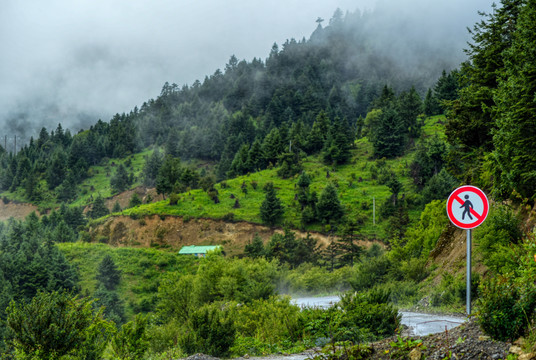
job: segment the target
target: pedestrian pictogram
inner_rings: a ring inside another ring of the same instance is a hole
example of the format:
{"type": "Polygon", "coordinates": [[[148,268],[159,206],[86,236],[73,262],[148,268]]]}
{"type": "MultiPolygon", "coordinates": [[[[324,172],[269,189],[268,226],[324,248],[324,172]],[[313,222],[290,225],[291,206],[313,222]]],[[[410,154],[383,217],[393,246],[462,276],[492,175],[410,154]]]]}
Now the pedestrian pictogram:
{"type": "Polygon", "coordinates": [[[476,187],[468,185],[464,185],[454,190],[449,197],[447,201],[447,213],[451,222],[458,227],[464,229],[473,229],[480,225],[484,221],[488,214],[489,208],[489,203],[487,198],[483,191],[476,187]]]}

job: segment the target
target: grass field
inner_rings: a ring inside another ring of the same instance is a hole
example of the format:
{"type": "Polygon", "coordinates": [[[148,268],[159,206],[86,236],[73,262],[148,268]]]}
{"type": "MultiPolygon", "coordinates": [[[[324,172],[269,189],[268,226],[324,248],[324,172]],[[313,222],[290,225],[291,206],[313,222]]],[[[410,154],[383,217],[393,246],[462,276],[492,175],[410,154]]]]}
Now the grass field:
{"type": "Polygon", "coordinates": [[[104,244],[99,244],[79,242],[75,243],[57,243],[58,247],[72,266],[76,268],[79,276],[79,284],[83,293],[92,293],[96,290],[97,282],[96,278],[98,266],[105,255],[111,255],[117,267],[122,273],[118,292],[125,305],[126,315],[130,318],[133,313],[140,311],[150,311],[156,302],[158,287],[163,276],[169,272],[191,273],[195,271],[196,258],[187,256],[179,256],[176,251],[166,251],[161,249],[141,248],[114,247],[104,244]]]}

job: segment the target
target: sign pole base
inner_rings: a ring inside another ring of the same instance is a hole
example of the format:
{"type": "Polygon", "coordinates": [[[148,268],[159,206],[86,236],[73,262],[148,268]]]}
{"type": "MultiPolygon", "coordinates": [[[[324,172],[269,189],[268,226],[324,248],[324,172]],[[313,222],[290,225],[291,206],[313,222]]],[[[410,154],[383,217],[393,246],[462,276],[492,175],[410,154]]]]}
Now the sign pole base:
{"type": "Polygon", "coordinates": [[[466,230],[467,236],[467,248],[466,267],[467,271],[466,280],[466,311],[468,316],[471,315],[471,246],[471,229],[467,229],[469,230],[466,230]]]}

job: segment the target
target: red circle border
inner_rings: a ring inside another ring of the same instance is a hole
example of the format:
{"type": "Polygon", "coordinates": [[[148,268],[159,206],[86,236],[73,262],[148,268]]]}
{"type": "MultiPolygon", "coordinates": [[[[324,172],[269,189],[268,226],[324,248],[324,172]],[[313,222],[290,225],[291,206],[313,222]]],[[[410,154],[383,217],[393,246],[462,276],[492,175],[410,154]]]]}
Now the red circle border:
{"type": "Polygon", "coordinates": [[[489,202],[484,192],[480,189],[474,186],[469,185],[465,185],[456,189],[449,195],[446,206],[447,210],[447,214],[451,222],[456,226],[463,229],[472,229],[477,227],[483,223],[487,216],[489,211],[489,202]],[[454,216],[451,207],[456,197],[460,192],[468,191],[474,193],[481,198],[484,207],[483,212],[478,220],[472,223],[468,224],[463,223],[457,220],[454,216]]]}

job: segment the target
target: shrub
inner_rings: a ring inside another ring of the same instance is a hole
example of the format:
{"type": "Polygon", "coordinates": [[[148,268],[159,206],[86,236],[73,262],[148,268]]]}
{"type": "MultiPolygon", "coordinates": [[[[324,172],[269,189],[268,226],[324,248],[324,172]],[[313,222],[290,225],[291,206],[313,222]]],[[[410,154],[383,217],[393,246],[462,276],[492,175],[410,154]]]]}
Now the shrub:
{"type": "Polygon", "coordinates": [[[392,305],[386,302],[389,294],[379,291],[362,295],[350,293],[345,294],[341,298],[340,306],[345,314],[341,323],[344,327],[367,329],[373,334],[379,337],[393,335],[396,329],[400,326],[401,316],[396,308],[392,305]]]}
{"type": "Polygon", "coordinates": [[[180,200],[180,196],[178,194],[172,193],[169,197],[169,204],[170,206],[177,205],[179,200],[180,200]]]}
{"type": "Polygon", "coordinates": [[[134,320],[127,323],[122,326],[120,331],[113,337],[111,344],[113,354],[117,359],[131,360],[140,359],[150,346],[145,333],[146,323],[146,318],[141,315],[137,315],[134,320]]]}
{"type": "Polygon", "coordinates": [[[11,334],[11,341],[21,358],[38,359],[58,359],[64,355],[77,355],[85,359],[100,358],[114,326],[103,318],[102,311],[94,311],[93,302],[90,298],[80,298],[67,292],[54,292],[48,293],[40,292],[29,302],[16,303],[12,301],[7,310],[6,324],[11,334]]]}
{"type": "Polygon", "coordinates": [[[200,352],[206,354],[219,357],[227,356],[234,341],[236,331],[233,321],[227,315],[226,311],[220,310],[220,304],[217,303],[204,306],[194,312],[189,320],[188,326],[190,330],[179,339],[179,344],[188,354],[192,354],[200,352]]]}
{"type": "Polygon", "coordinates": [[[299,330],[299,316],[300,308],[290,302],[290,297],[271,296],[269,299],[258,299],[234,308],[232,312],[232,317],[235,323],[237,334],[244,337],[252,337],[260,340],[266,343],[277,343],[287,339],[297,341],[300,334],[299,330]]]}
{"type": "Polygon", "coordinates": [[[233,222],[234,220],[235,214],[231,212],[230,212],[223,215],[222,220],[223,220],[227,222],[233,222]]]}
{"type": "Polygon", "coordinates": [[[479,249],[482,253],[484,263],[497,273],[505,272],[516,267],[516,257],[510,244],[518,244],[524,235],[521,229],[521,218],[511,209],[503,204],[492,210],[486,222],[477,230],[476,235],[480,239],[479,244],[479,249]]]}
{"type": "Polygon", "coordinates": [[[379,256],[381,257],[372,258],[358,265],[354,277],[349,280],[350,284],[354,290],[359,291],[365,290],[371,288],[377,284],[383,282],[386,278],[391,267],[391,263],[387,257],[388,256],[379,256]]]}
{"type": "Polygon", "coordinates": [[[523,336],[528,324],[529,318],[532,318],[536,305],[536,290],[532,281],[515,281],[514,279],[501,276],[488,279],[481,287],[481,296],[479,301],[480,310],[478,320],[483,330],[493,338],[499,340],[513,340],[523,336]]]}

